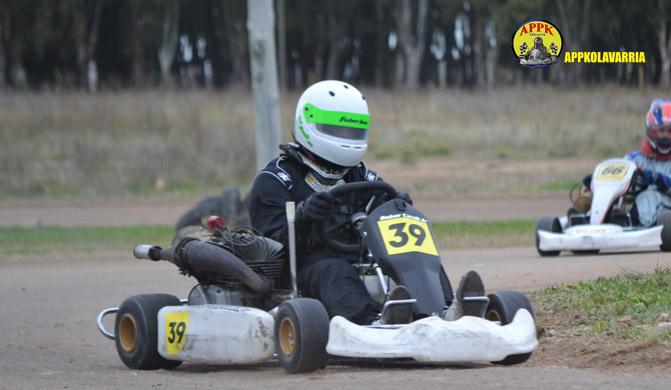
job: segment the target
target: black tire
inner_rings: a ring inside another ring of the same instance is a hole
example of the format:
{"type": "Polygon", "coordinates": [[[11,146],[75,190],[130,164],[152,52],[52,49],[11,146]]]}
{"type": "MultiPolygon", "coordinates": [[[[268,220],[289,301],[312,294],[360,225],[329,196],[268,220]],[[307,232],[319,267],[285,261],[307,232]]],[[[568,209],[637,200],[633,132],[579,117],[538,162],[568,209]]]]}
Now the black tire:
{"type": "Polygon", "coordinates": [[[132,369],[148,370],[163,369],[173,369],[180,365],[182,361],[168,360],[163,358],[158,351],[158,320],[157,316],[160,309],[166,306],[181,306],[180,300],[173,295],[165,294],[146,294],[132,296],[123,301],[116,316],[114,325],[115,343],[119,357],[126,366],[132,369]]]}
{"type": "MultiPolygon", "coordinates": [[[[523,308],[528,310],[535,319],[531,304],[526,296],[522,293],[515,291],[502,291],[494,293],[488,295],[489,301],[485,315],[485,319],[492,321],[499,321],[502,326],[511,323],[518,310],[523,308]]],[[[522,363],[529,359],[532,354],[531,352],[522,354],[510,355],[500,361],[491,362],[495,364],[506,365],[513,365],[522,363]]]]}
{"type": "Polygon", "coordinates": [[[287,372],[291,374],[296,373],[309,372],[325,367],[327,359],[326,346],[328,340],[329,324],[329,318],[327,312],[322,303],[314,299],[306,298],[299,298],[283,302],[280,306],[276,316],[274,329],[275,333],[276,351],[281,364],[287,372]]]}
{"type": "Polygon", "coordinates": [[[660,245],[660,249],[665,252],[671,251],[671,211],[663,209],[661,210],[657,220],[657,226],[663,226],[661,234],[662,245],[660,245]]]}
{"type": "Polygon", "coordinates": [[[546,231],[556,233],[561,233],[562,231],[561,225],[558,218],[554,217],[541,217],[538,222],[536,226],[536,231],[535,238],[536,248],[539,255],[544,257],[557,256],[559,255],[561,251],[544,251],[540,249],[540,238],[537,231],[546,231]]]}

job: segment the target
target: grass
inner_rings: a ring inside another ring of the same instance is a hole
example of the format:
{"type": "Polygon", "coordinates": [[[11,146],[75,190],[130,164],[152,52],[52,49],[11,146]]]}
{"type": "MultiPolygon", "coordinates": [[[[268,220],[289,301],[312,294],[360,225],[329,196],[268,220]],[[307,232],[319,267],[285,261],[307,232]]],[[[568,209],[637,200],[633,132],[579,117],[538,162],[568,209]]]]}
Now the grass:
{"type": "MultiPolygon", "coordinates": [[[[27,93],[7,92],[0,95],[0,198],[47,197],[85,197],[175,194],[201,195],[210,190],[249,182],[255,172],[252,97],[247,89],[168,91],[163,90],[106,92],[93,95],[79,92],[49,93],[27,93]]],[[[410,165],[432,156],[455,158],[535,159],[622,155],[639,144],[642,134],[642,119],[651,98],[663,95],[663,91],[649,89],[642,93],[634,89],[610,86],[571,90],[540,86],[471,91],[458,89],[410,91],[389,91],[360,86],[368,98],[372,118],[369,158],[393,158],[410,165]]],[[[281,127],[284,140],[289,140],[298,90],[282,95],[281,127]]]]}
{"type": "MultiPolygon", "coordinates": [[[[0,251],[5,255],[35,255],[62,252],[80,252],[91,253],[96,251],[117,249],[128,250],[140,243],[152,243],[164,246],[169,244],[174,234],[174,227],[166,225],[140,225],[128,227],[65,227],[55,226],[33,227],[0,227],[0,251]]],[[[511,245],[526,244],[533,239],[533,221],[510,221],[508,222],[488,222],[482,223],[460,222],[438,223],[432,225],[440,247],[453,248],[492,246],[499,246],[502,242],[511,245]],[[530,238],[519,238],[528,235],[530,238]]]]}
{"type": "Polygon", "coordinates": [[[534,300],[542,305],[536,310],[558,312],[567,311],[571,327],[586,327],[592,335],[612,335],[621,340],[639,340],[653,338],[660,342],[671,342],[671,333],[657,333],[654,328],[661,313],[669,313],[671,309],[671,269],[657,269],[653,274],[630,274],[582,282],[575,285],[567,285],[549,288],[535,294],[534,300]]]}
{"type": "Polygon", "coordinates": [[[117,249],[128,250],[141,243],[154,243],[158,245],[168,245],[174,233],[174,226],[144,225],[128,227],[61,227],[57,226],[35,227],[0,227],[0,250],[5,256],[16,255],[24,255],[47,254],[59,252],[65,252],[69,253],[78,252],[91,253],[96,251],[117,249]]]}
{"type": "Polygon", "coordinates": [[[432,227],[438,241],[439,247],[451,249],[466,248],[482,248],[505,247],[526,246],[533,245],[534,237],[535,221],[531,220],[510,220],[508,221],[476,222],[460,222],[462,221],[432,223],[432,227]]]}

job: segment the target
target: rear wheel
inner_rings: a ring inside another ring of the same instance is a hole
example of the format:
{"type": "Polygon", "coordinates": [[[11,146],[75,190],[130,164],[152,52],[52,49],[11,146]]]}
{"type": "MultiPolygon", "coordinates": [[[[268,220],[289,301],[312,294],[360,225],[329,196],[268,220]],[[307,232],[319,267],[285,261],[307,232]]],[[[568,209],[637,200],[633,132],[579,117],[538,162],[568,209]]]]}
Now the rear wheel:
{"type": "Polygon", "coordinates": [[[280,306],[275,321],[276,350],[280,363],[288,373],[310,372],[325,367],[327,359],[326,346],[328,340],[329,318],[325,308],[318,300],[307,298],[299,298],[283,302],[280,306]]]}
{"type": "Polygon", "coordinates": [[[667,252],[671,251],[671,211],[667,210],[661,210],[658,217],[657,222],[657,226],[663,226],[661,237],[662,243],[660,247],[661,250],[667,252]]]}
{"type": "MultiPolygon", "coordinates": [[[[489,301],[485,315],[486,320],[499,322],[502,326],[511,323],[515,315],[519,309],[527,309],[534,317],[534,313],[528,298],[523,294],[516,291],[503,291],[494,293],[488,295],[489,301]]],[[[532,354],[530,351],[529,353],[510,355],[500,361],[492,362],[494,364],[509,365],[519,364],[529,359],[532,354]]]]}
{"type": "Polygon", "coordinates": [[[174,296],[167,294],[146,294],[132,296],[123,301],[118,310],[115,321],[115,343],[119,357],[126,366],[133,369],[147,370],[162,369],[172,369],[180,365],[182,361],[165,360],[158,352],[158,311],[165,306],[181,306],[180,300],[174,296]]]}
{"type": "Polygon", "coordinates": [[[536,234],[535,238],[536,248],[539,255],[544,257],[549,256],[557,256],[560,254],[560,250],[552,251],[545,251],[540,249],[540,238],[538,232],[540,231],[544,231],[556,233],[561,233],[562,229],[559,219],[555,217],[541,217],[538,222],[536,226],[536,234]]]}

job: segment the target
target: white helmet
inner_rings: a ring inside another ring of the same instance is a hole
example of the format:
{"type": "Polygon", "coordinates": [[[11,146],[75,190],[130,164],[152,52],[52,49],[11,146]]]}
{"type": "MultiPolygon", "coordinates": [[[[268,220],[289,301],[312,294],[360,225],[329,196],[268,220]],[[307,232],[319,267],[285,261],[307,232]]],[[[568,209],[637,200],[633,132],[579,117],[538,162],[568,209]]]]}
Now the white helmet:
{"type": "Polygon", "coordinates": [[[368,128],[370,123],[370,118],[367,104],[363,95],[353,86],[342,81],[329,80],[316,83],[305,90],[299,99],[296,108],[294,134],[295,140],[304,148],[318,157],[330,163],[343,167],[353,167],[360,163],[367,149],[368,128]]]}

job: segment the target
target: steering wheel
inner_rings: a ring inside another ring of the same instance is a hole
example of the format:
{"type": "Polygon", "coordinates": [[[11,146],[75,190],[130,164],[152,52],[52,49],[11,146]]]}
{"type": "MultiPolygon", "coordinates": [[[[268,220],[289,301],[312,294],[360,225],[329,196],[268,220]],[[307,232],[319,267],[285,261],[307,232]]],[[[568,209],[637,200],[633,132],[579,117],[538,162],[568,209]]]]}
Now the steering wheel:
{"type": "MultiPolygon", "coordinates": [[[[357,192],[377,191],[385,193],[387,195],[387,199],[393,199],[398,193],[391,184],[381,181],[363,181],[361,182],[347,183],[339,185],[329,191],[331,195],[337,198],[338,197],[348,193],[357,192]]],[[[325,242],[328,247],[335,251],[348,254],[358,254],[361,250],[361,244],[349,244],[327,236],[326,223],[321,221],[318,227],[322,241],[325,242]]]]}

